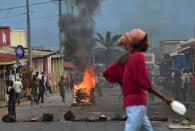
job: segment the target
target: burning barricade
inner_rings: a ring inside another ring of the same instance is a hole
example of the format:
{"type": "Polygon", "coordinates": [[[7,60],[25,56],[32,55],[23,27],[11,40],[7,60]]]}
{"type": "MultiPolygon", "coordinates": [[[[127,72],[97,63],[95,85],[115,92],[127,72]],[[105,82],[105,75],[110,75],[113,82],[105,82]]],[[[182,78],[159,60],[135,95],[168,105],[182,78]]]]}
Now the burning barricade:
{"type": "Polygon", "coordinates": [[[73,95],[74,99],[74,103],[71,105],[86,105],[95,104],[95,87],[96,79],[95,74],[93,70],[93,66],[92,65],[88,65],[84,72],[83,77],[80,83],[79,83],[75,85],[74,86],[73,95]]]}

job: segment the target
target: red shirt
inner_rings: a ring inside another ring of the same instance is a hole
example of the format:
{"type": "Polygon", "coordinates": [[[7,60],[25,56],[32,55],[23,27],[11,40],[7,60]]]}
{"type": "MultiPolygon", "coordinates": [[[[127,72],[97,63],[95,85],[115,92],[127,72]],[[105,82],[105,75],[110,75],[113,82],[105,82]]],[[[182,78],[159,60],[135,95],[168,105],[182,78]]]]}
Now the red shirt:
{"type": "Polygon", "coordinates": [[[138,105],[146,105],[147,103],[147,97],[146,90],[149,90],[151,87],[151,83],[148,72],[145,62],[145,58],[143,53],[141,52],[136,52],[130,55],[129,56],[127,62],[124,64],[120,64],[117,62],[115,62],[110,65],[104,70],[103,74],[105,78],[109,81],[113,83],[119,83],[121,86],[122,91],[123,95],[123,101],[124,107],[138,105]]]}

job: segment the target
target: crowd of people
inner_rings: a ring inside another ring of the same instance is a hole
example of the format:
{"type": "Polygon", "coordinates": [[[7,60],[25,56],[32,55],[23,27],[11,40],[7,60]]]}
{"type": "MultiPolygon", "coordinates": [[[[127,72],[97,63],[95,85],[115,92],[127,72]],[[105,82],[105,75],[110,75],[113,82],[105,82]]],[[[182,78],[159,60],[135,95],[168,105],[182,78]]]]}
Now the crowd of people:
{"type": "Polygon", "coordinates": [[[43,71],[40,75],[39,72],[36,72],[35,76],[34,74],[32,78],[31,91],[31,104],[33,105],[34,103],[39,104],[40,100],[42,104],[43,102],[44,104],[44,96],[48,96],[48,90],[51,94],[52,92],[53,94],[51,84],[49,83],[51,83],[48,75],[43,73],[43,71]]]}
{"type": "Polygon", "coordinates": [[[160,71],[163,72],[167,72],[165,73],[155,73],[151,75],[153,82],[155,85],[159,85],[162,86],[163,93],[166,95],[170,95],[174,98],[178,100],[183,101],[191,100],[195,98],[195,74],[193,74],[191,70],[184,69],[180,69],[182,70],[172,68],[167,71],[160,71]]]}
{"type": "MultiPolygon", "coordinates": [[[[29,95],[28,93],[28,99],[32,100],[31,101],[31,105],[34,105],[34,103],[39,104],[39,103],[41,99],[41,103],[44,103],[44,95],[47,95],[48,90],[51,94],[52,92],[51,85],[49,79],[49,77],[45,77],[47,76],[43,73],[39,74],[39,72],[35,72],[37,73],[32,77],[32,81],[30,84],[31,86],[30,91],[31,91],[29,95]]],[[[23,96],[24,98],[24,90],[22,82],[20,77],[18,77],[17,76],[16,81],[10,80],[7,81],[7,90],[8,98],[7,96],[8,106],[8,115],[13,116],[13,118],[16,118],[16,113],[15,108],[16,110],[16,105],[20,106],[20,101],[23,96]]]]}

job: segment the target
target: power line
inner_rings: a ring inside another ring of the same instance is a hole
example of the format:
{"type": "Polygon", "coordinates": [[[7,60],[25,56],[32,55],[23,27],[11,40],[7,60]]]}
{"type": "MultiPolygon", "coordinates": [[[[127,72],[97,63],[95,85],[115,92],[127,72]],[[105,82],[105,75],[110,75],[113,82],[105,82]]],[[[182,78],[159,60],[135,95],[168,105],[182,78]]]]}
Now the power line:
{"type": "Polygon", "coordinates": [[[58,17],[58,15],[53,15],[51,16],[39,17],[32,19],[30,19],[34,21],[38,20],[51,18],[58,17]]]}
{"type": "Polygon", "coordinates": [[[0,19],[5,19],[15,17],[19,16],[26,15],[26,13],[23,13],[19,14],[13,15],[2,17],[0,17],[0,19]]]}
{"type": "MultiPolygon", "coordinates": [[[[31,21],[35,21],[39,20],[52,18],[57,17],[59,16],[57,15],[50,15],[52,16],[48,16],[42,17],[32,18],[31,21]]],[[[22,18],[21,20],[13,21],[9,21],[0,23],[1,24],[11,23],[15,23],[19,22],[24,21],[22,18]]]]}
{"type": "MultiPolygon", "coordinates": [[[[0,16],[0,21],[2,19],[6,19],[10,18],[15,17],[26,15],[26,13],[21,13],[19,14],[12,15],[1,17],[0,16]]],[[[34,13],[34,11],[31,11],[30,14],[34,13]]]]}
{"type": "MultiPolygon", "coordinates": [[[[15,9],[21,8],[25,8],[27,6],[25,5],[22,5],[13,7],[5,8],[0,9],[0,12],[3,11],[15,9]]],[[[50,3],[54,1],[55,0],[52,0],[48,1],[42,2],[31,4],[28,6],[33,6],[38,5],[50,3]]]]}
{"type": "MultiPolygon", "coordinates": [[[[13,0],[12,0],[11,7],[13,7],[15,1],[13,0]]],[[[7,16],[9,16],[10,10],[7,11],[7,16]]]]}

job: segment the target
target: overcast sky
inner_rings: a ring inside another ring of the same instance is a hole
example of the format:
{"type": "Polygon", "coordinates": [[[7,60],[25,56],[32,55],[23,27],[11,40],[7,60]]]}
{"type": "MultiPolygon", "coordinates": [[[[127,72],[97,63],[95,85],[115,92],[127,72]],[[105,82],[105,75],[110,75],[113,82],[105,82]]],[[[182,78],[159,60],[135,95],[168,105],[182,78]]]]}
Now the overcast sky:
{"type": "MultiPolygon", "coordinates": [[[[158,44],[162,40],[180,40],[192,38],[194,36],[195,18],[195,10],[194,6],[195,4],[195,0],[104,0],[101,2],[101,6],[96,14],[95,19],[96,27],[95,31],[104,34],[108,29],[115,34],[120,34],[129,30],[136,27],[140,27],[144,29],[149,34],[153,44],[158,44]]],[[[57,49],[58,47],[58,8],[57,4],[49,2],[49,3],[32,6],[30,8],[31,12],[32,44],[34,46],[45,46],[57,49]]],[[[17,8],[19,9],[4,10],[0,12],[0,25],[6,25],[11,26],[12,29],[26,29],[26,16],[22,13],[25,13],[25,8],[17,8]]],[[[25,5],[25,0],[0,0],[0,9],[3,9],[16,6],[25,5]]],[[[44,2],[50,0],[30,0],[31,4],[35,3],[44,2]]]]}

